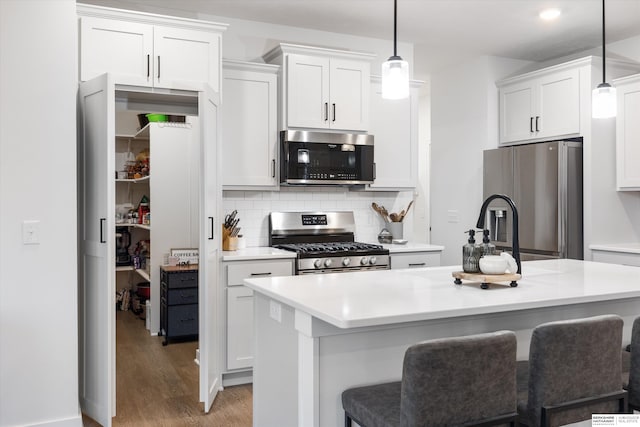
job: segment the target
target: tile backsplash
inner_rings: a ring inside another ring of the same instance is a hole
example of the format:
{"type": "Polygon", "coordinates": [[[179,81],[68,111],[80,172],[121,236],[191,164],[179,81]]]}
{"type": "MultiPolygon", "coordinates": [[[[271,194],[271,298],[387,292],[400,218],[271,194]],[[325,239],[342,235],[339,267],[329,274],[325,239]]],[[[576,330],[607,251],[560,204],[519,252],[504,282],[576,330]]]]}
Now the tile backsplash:
{"type": "MultiPolygon", "coordinates": [[[[391,192],[353,191],[340,187],[333,188],[327,187],[320,188],[306,187],[281,187],[279,191],[223,191],[223,214],[227,214],[236,209],[240,219],[239,226],[248,246],[268,246],[269,228],[268,217],[271,212],[288,211],[337,211],[346,210],[354,212],[356,228],[355,240],[363,242],[377,242],[377,236],[384,226],[384,221],[371,207],[372,202],[382,205],[390,212],[398,212],[407,207],[413,196],[413,191],[391,192]]],[[[412,223],[413,219],[413,208],[404,220],[404,239],[411,239],[413,231],[412,223]]]]}

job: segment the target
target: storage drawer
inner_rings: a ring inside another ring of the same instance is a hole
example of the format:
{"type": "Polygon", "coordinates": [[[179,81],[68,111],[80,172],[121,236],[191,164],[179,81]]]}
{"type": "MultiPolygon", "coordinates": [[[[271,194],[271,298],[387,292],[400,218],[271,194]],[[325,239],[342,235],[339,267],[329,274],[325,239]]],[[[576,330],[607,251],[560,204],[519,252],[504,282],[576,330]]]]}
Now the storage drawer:
{"type": "Polygon", "coordinates": [[[282,260],[276,261],[268,260],[270,261],[234,262],[227,265],[227,286],[238,286],[243,285],[243,280],[246,278],[271,277],[280,276],[289,276],[293,274],[293,264],[291,260],[282,260]]]}
{"type": "Polygon", "coordinates": [[[169,305],[194,304],[198,303],[198,288],[180,288],[176,289],[169,289],[168,292],[167,303],[169,305]]]}
{"type": "Polygon", "coordinates": [[[391,269],[397,269],[418,268],[440,266],[440,252],[413,252],[411,253],[403,253],[391,254],[391,269]]]}
{"type": "Polygon", "coordinates": [[[179,336],[192,335],[198,334],[198,304],[193,304],[187,305],[168,306],[168,314],[167,337],[171,338],[179,336]]]}
{"type": "Polygon", "coordinates": [[[198,285],[198,271],[185,271],[167,272],[162,269],[161,280],[167,284],[168,288],[174,288],[197,287],[198,285]]]}

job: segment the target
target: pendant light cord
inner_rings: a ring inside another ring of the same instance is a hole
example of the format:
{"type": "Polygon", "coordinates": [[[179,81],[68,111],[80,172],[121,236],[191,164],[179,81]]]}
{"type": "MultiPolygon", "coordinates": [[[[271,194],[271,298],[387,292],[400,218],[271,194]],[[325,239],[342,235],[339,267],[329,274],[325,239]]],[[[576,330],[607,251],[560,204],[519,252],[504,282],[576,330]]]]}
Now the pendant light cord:
{"type": "Polygon", "coordinates": [[[606,81],[605,60],[605,0],[602,0],[602,47],[603,53],[602,70],[603,68],[602,74],[603,78],[602,82],[605,83],[606,81]]]}
{"type": "Polygon", "coordinates": [[[397,0],[394,0],[394,57],[398,56],[397,55],[397,0]]]}

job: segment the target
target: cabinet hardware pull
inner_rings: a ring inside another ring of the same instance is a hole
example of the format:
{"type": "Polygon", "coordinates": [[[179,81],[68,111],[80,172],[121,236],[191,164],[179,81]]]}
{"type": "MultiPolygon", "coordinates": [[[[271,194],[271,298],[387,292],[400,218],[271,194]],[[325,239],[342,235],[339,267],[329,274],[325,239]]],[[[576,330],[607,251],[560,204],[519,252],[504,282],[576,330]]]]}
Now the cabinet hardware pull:
{"type": "Polygon", "coordinates": [[[374,161],[373,166],[373,178],[375,181],[376,177],[376,164],[374,161]]]}
{"type": "Polygon", "coordinates": [[[151,55],[147,54],[147,79],[149,79],[150,75],[150,56],[151,55]]]}
{"type": "Polygon", "coordinates": [[[158,54],[158,69],[157,78],[160,79],[160,57],[158,54]]]}
{"type": "Polygon", "coordinates": [[[530,117],[530,133],[533,133],[534,132],[533,127],[533,117],[530,117]]]}
{"type": "Polygon", "coordinates": [[[272,178],[275,178],[275,172],[276,174],[275,168],[276,170],[276,164],[275,159],[272,159],[272,178]]]}
{"type": "Polygon", "coordinates": [[[335,122],[336,120],[336,104],[334,103],[332,104],[333,110],[333,117],[332,121],[335,122]]]}
{"type": "Polygon", "coordinates": [[[265,272],[263,273],[252,273],[249,275],[254,276],[267,276],[273,274],[270,272],[265,272]]]}
{"type": "Polygon", "coordinates": [[[325,110],[325,119],[323,120],[328,121],[328,103],[325,102],[324,104],[325,110]]]}
{"type": "Polygon", "coordinates": [[[424,262],[420,263],[409,263],[408,266],[411,267],[417,267],[424,266],[427,264],[424,262]]]}
{"type": "Polygon", "coordinates": [[[253,298],[253,295],[247,295],[245,296],[239,296],[236,298],[241,299],[253,298]]]}
{"type": "Polygon", "coordinates": [[[210,221],[210,234],[208,238],[209,240],[213,240],[214,238],[214,218],[212,217],[208,217],[210,221]]]}
{"type": "Polygon", "coordinates": [[[540,116],[536,116],[535,121],[535,129],[537,133],[539,130],[538,124],[540,116]]]}
{"type": "Polygon", "coordinates": [[[100,226],[99,224],[100,232],[100,243],[106,243],[106,240],[104,240],[104,232],[103,234],[104,223],[106,220],[106,218],[100,218],[100,226]]]}

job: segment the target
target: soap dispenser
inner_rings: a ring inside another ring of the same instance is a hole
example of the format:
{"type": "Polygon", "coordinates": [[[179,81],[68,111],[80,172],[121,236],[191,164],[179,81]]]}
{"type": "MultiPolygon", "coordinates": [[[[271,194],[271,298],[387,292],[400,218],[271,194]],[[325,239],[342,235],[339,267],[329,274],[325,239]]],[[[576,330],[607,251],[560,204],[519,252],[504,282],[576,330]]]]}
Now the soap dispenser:
{"type": "Polygon", "coordinates": [[[472,229],[465,232],[469,234],[468,243],[463,246],[463,255],[462,264],[464,272],[469,273],[480,273],[479,264],[479,259],[481,255],[481,247],[475,243],[475,230],[472,229]]]}
{"type": "Polygon", "coordinates": [[[480,256],[489,255],[494,255],[496,252],[496,248],[494,244],[490,243],[489,234],[489,230],[484,228],[483,233],[483,241],[481,245],[480,243],[481,252],[480,256]]]}

